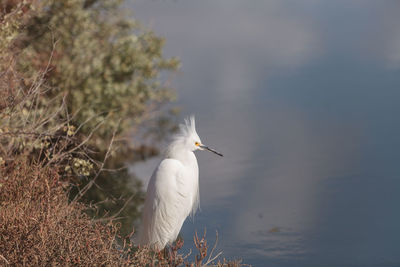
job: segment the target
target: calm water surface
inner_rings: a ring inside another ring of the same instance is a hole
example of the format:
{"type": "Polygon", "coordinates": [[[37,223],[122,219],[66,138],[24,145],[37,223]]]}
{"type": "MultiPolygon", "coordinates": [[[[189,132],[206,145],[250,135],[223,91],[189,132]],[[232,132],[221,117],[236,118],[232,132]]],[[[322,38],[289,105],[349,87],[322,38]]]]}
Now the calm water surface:
{"type": "MultiPolygon", "coordinates": [[[[179,56],[182,61],[181,73],[174,78],[179,97],[178,105],[182,107],[182,116],[196,114],[198,132],[203,142],[225,154],[223,159],[206,152],[199,152],[201,209],[193,219],[185,222],[182,234],[189,248],[194,230],[201,232],[206,227],[210,244],[215,238],[215,231],[220,232],[218,248],[226,258],[243,258],[244,262],[257,266],[400,266],[400,77],[400,1],[306,1],[166,0],[160,1],[136,0],[129,3],[138,19],[167,39],[165,53],[169,56],[179,56]]],[[[155,159],[133,167],[140,176],[149,178],[159,159],[155,159]]]]}

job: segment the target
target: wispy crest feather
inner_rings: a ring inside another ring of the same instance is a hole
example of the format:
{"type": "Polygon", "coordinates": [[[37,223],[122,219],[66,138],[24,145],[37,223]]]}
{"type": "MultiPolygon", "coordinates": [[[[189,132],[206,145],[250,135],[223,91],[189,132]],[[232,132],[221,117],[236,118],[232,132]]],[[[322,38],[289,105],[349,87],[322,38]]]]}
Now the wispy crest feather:
{"type": "Polygon", "coordinates": [[[180,129],[178,133],[174,135],[173,139],[179,139],[183,137],[187,137],[193,134],[196,134],[195,123],[195,117],[192,115],[184,119],[184,124],[180,124],[179,126],[179,130],[180,129]]]}

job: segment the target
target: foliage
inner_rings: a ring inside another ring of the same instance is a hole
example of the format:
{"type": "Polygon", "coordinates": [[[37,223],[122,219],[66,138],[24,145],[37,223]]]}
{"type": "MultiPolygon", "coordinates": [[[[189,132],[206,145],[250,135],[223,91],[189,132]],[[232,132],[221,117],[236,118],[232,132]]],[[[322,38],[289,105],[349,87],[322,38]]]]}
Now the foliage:
{"type": "Polygon", "coordinates": [[[130,20],[122,14],[119,5],[121,1],[115,0],[68,0],[62,1],[46,0],[41,2],[38,10],[28,24],[26,33],[21,45],[26,46],[24,59],[20,62],[22,67],[29,69],[31,62],[35,63],[33,71],[44,67],[50,55],[54,53],[48,79],[51,86],[67,93],[67,103],[69,112],[75,115],[74,121],[79,125],[86,122],[82,128],[83,133],[87,134],[101,122],[102,126],[98,129],[92,138],[94,145],[103,152],[108,148],[103,141],[111,138],[113,131],[117,129],[117,134],[126,132],[144,120],[160,104],[173,98],[172,90],[161,84],[159,77],[161,72],[167,70],[175,70],[179,63],[177,59],[165,59],[162,55],[163,40],[149,31],[142,30],[136,21],[130,20]]]}
{"type": "MultiPolygon", "coordinates": [[[[124,206],[119,218],[123,220],[123,229],[126,234],[139,213],[139,207],[144,195],[138,190],[141,186],[139,182],[127,183],[131,180],[124,168],[128,160],[137,157],[133,154],[142,154],[142,139],[137,133],[145,128],[151,129],[151,124],[142,125],[153,118],[162,104],[174,98],[173,90],[161,81],[160,74],[166,71],[175,71],[180,62],[175,58],[165,59],[162,55],[163,39],[144,29],[134,20],[129,19],[121,12],[119,0],[46,0],[36,2],[31,5],[31,15],[24,25],[23,31],[15,45],[22,51],[17,64],[18,70],[28,74],[27,83],[33,83],[37,78],[36,73],[46,69],[46,84],[50,89],[46,93],[47,99],[55,99],[47,104],[50,109],[58,106],[65,100],[67,114],[71,114],[71,118],[63,117],[79,129],[79,137],[91,136],[87,143],[94,152],[89,157],[98,164],[102,161],[109,146],[107,141],[116,133],[116,138],[111,152],[112,156],[103,168],[119,170],[112,172],[102,172],[96,180],[96,186],[92,187],[81,200],[94,204],[98,209],[98,216],[117,212],[124,206]],[[125,203],[133,196],[129,203],[125,203]]],[[[93,174],[91,165],[85,166],[80,163],[81,159],[73,161],[69,170],[79,174],[80,179],[76,180],[78,188],[72,191],[72,196],[90,181],[93,174]]],[[[147,136],[148,131],[141,136],[147,136]]]]}

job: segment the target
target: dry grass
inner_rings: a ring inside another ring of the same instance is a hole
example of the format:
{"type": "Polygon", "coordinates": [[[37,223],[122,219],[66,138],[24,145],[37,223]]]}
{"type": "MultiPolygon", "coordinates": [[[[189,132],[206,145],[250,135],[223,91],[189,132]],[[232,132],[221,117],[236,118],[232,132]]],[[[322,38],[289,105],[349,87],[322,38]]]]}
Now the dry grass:
{"type": "Polygon", "coordinates": [[[118,264],[124,265],[119,252],[113,245],[117,230],[115,226],[111,224],[106,225],[99,223],[93,223],[83,212],[85,208],[81,203],[69,203],[66,193],[62,187],[57,169],[30,164],[21,159],[1,169],[0,176],[1,191],[0,198],[0,252],[4,261],[14,265],[31,265],[43,266],[56,264],[94,266],[118,264]]]}

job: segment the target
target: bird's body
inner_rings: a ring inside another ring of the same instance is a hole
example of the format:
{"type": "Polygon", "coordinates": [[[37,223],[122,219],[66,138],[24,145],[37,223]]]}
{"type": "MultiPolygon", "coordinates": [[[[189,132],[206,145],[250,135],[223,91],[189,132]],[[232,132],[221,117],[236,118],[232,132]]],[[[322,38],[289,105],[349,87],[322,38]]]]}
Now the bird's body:
{"type": "MultiPolygon", "coordinates": [[[[195,212],[197,208],[198,198],[198,169],[194,171],[187,167],[181,161],[171,158],[169,159],[164,159],[159,165],[153,174],[149,183],[144,207],[142,225],[144,225],[141,234],[141,244],[147,244],[152,245],[155,249],[159,250],[163,248],[168,244],[174,241],[177,237],[185,219],[192,211],[195,212]],[[190,179],[184,178],[191,177],[190,179]]],[[[197,166],[197,161],[192,151],[194,160],[191,164],[197,166]]]]}
{"type": "Polygon", "coordinates": [[[174,137],[174,139],[168,147],[164,158],[157,167],[153,173],[148,185],[142,219],[142,226],[139,243],[143,245],[149,245],[158,250],[162,249],[167,245],[172,243],[176,239],[187,216],[195,213],[199,206],[199,173],[197,160],[193,151],[197,149],[206,149],[218,154],[218,153],[201,144],[200,139],[195,130],[195,123],[192,116],[191,119],[186,121],[185,125],[181,125],[179,134],[174,137]]]}

